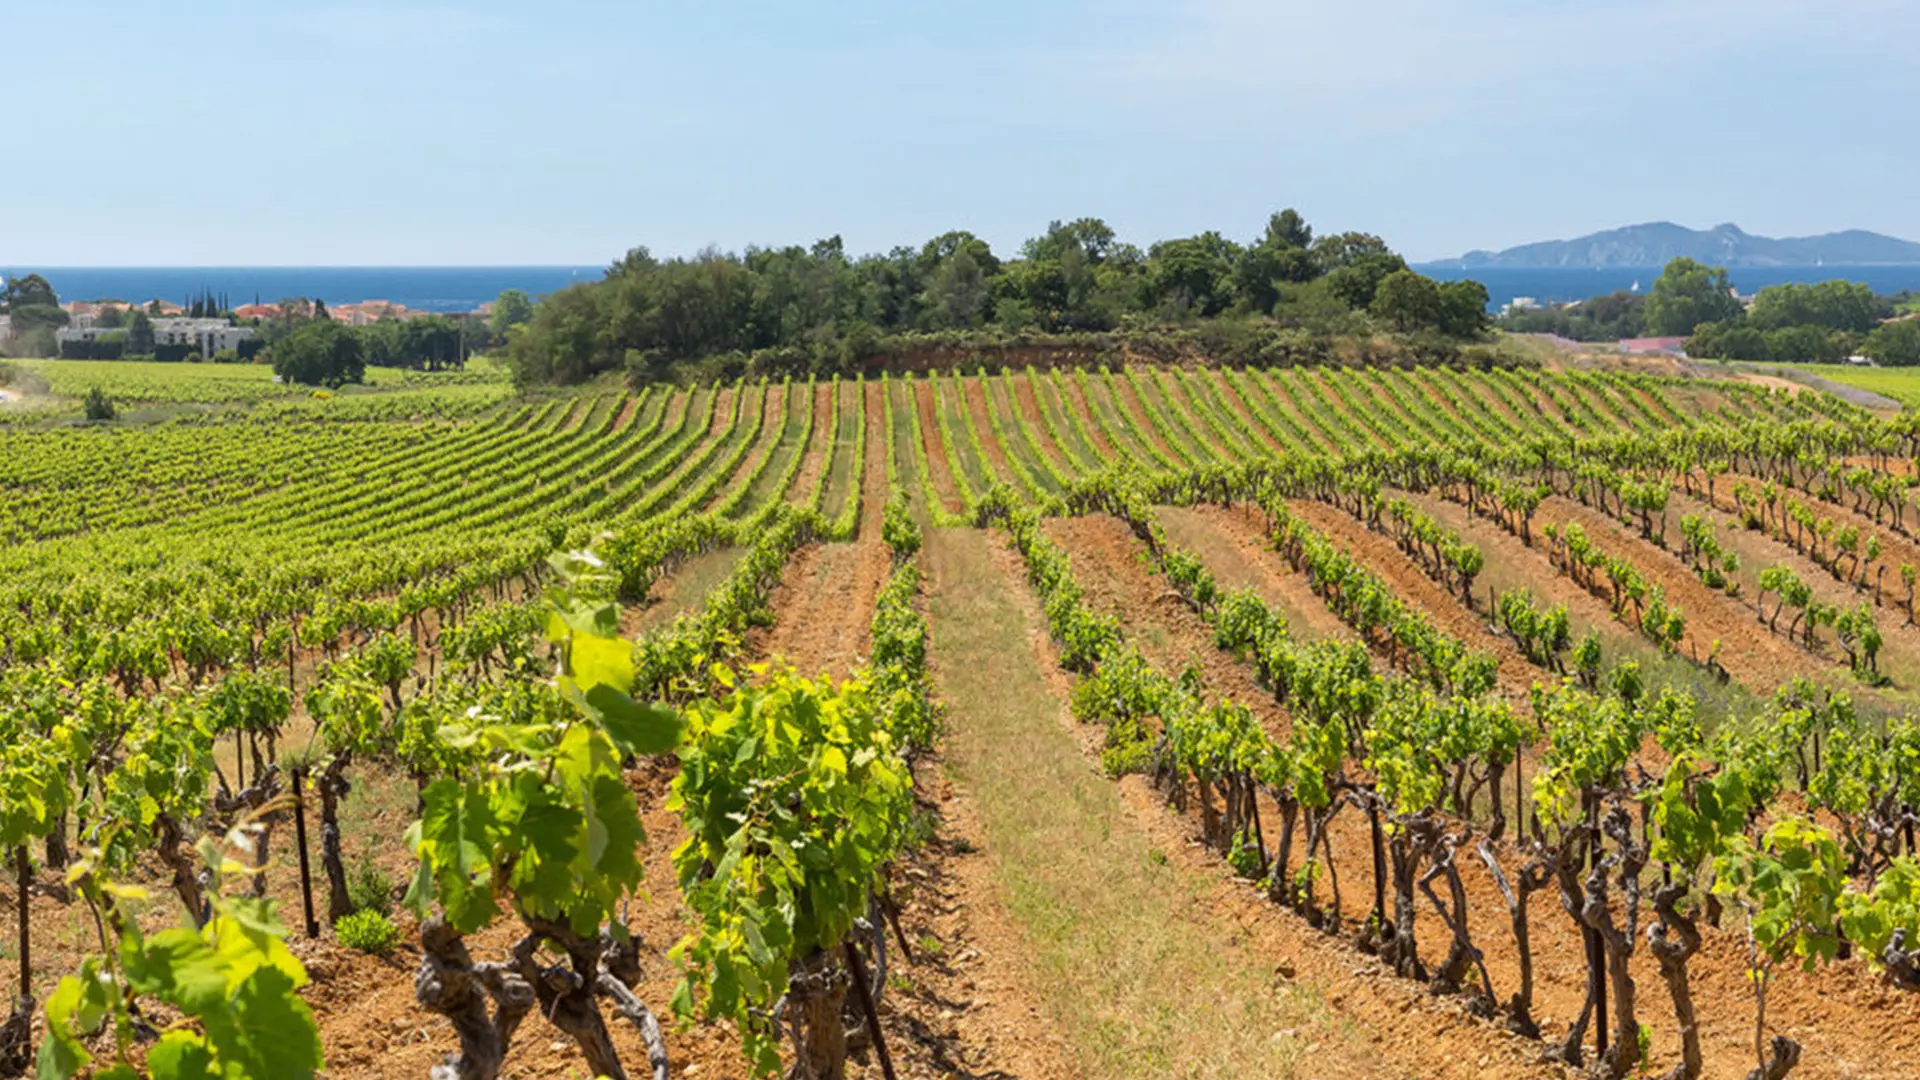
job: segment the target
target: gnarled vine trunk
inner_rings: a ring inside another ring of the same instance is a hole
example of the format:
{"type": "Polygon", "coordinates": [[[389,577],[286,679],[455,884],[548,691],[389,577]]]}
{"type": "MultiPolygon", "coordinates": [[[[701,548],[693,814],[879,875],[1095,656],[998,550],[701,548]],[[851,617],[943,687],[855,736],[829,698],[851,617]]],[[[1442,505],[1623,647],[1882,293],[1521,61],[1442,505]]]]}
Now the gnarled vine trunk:
{"type": "Polygon", "coordinates": [[[338,817],[338,803],[351,789],[344,773],[351,760],[350,755],[342,754],[334,758],[315,783],[321,798],[321,834],[322,866],[328,882],[328,923],[334,923],[352,913],[343,858],[341,832],[338,817]]]}
{"type": "Polygon", "coordinates": [[[1679,913],[1677,904],[1690,891],[1685,884],[1675,883],[1656,890],[1653,902],[1657,920],[1648,930],[1649,948],[1657,962],[1672,999],[1681,1042],[1682,1062],[1667,1074],[1667,1080],[1697,1080],[1703,1068],[1697,1019],[1691,995],[1687,963],[1701,946],[1701,937],[1694,919],[1679,913]]]}

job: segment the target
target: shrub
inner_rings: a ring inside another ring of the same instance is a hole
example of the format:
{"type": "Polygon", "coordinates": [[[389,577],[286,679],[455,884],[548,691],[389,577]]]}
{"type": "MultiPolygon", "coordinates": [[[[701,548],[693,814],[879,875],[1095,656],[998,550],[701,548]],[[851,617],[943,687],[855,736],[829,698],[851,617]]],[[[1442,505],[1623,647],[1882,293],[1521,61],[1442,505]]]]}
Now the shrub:
{"type": "Polygon", "coordinates": [[[361,910],[344,917],[334,924],[336,938],[343,946],[374,955],[387,955],[399,942],[402,936],[399,930],[385,915],[373,910],[361,910]]]}
{"type": "Polygon", "coordinates": [[[370,850],[364,850],[352,867],[347,886],[349,904],[354,912],[370,911],[385,917],[391,915],[395,883],[394,879],[376,863],[370,850]]]}
{"type": "Polygon", "coordinates": [[[97,385],[91,389],[84,402],[85,418],[90,421],[101,422],[114,420],[117,416],[117,410],[113,402],[97,385]]]}

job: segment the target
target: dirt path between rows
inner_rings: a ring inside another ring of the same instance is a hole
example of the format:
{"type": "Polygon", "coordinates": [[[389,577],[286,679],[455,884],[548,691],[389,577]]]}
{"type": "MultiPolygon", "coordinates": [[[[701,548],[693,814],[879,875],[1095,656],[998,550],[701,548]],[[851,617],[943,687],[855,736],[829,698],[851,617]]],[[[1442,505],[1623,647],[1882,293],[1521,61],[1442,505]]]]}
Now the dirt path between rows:
{"type": "Polygon", "coordinates": [[[1521,539],[1492,522],[1476,516],[1457,503],[1428,494],[1395,490],[1382,492],[1383,497],[1401,497],[1481,550],[1487,563],[1480,580],[1502,591],[1521,587],[1533,594],[1537,607],[1567,606],[1575,640],[1591,627],[1609,647],[1609,656],[1622,643],[1636,640],[1636,632],[1614,617],[1610,605],[1569,579],[1549,559],[1538,531],[1540,519],[1535,522],[1536,546],[1529,547],[1521,539]]]}
{"type": "Polygon", "coordinates": [[[645,395],[627,395],[620,406],[619,413],[610,430],[611,435],[620,435],[626,433],[628,428],[646,397],[645,395]]]}
{"type": "Polygon", "coordinates": [[[1017,485],[1017,477],[1008,460],[1008,455],[1014,452],[1011,448],[1004,446],[992,422],[981,377],[969,378],[962,376],[959,380],[959,387],[964,403],[972,419],[972,428],[986,458],[986,464],[992,476],[1010,485],[1017,485]]]}
{"type": "Polygon", "coordinates": [[[805,675],[829,674],[838,680],[848,677],[866,658],[871,646],[871,623],[878,595],[891,571],[891,554],[882,537],[883,509],[887,494],[884,439],[870,432],[866,443],[857,538],[854,542],[813,544],[803,548],[789,560],[771,601],[775,616],[772,627],[754,631],[750,639],[756,652],[766,657],[783,656],[805,675]]]}
{"type": "MultiPolygon", "coordinates": [[[[1306,1076],[1507,1077],[1560,1076],[1558,1068],[1533,1065],[1533,1048],[1489,1025],[1466,1017],[1459,998],[1431,996],[1420,986],[1388,977],[1376,960],[1308,926],[1300,917],[1267,901],[1260,891],[1233,877],[1215,855],[1197,843],[1197,817],[1181,817],[1140,776],[1123,778],[1119,786],[1134,825],[1160,840],[1173,865],[1190,875],[1219,883],[1197,898],[1195,916],[1227,919],[1277,971],[1280,980],[1319,994],[1329,1011],[1366,1041],[1368,1059],[1315,1055],[1306,1076]]],[[[1049,532],[1072,553],[1078,580],[1097,609],[1126,612],[1129,638],[1166,672],[1169,658],[1212,653],[1219,660],[1205,664],[1203,680],[1212,692],[1226,694],[1253,708],[1264,724],[1284,731],[1288,723],[1269,695],[1256,689],[1249,698],[1234,689],[1251,685],[1245,668],[1211,648],[1205,627],[1178,602],[1144,602],[1160,593],[1133,559],[1131,532],[1113,518],[1086,518],[1049,524],[1049,532]]],[[[1342,846],[1337,862],[1350,916],[1364,889],[1348,878],[1361,862],[1367,836],[1361,827],[1355,843],[1342,846]]],[[[1102,736],[1098,727],[1078,726],[1063,716],[1087,757],[1097,761],[1102,736]]],[[[1052,646],[1036,631],[1034,648],[1049,659],[1049,679],[1059,696],[1068,692],[1068,681],[1051,662],[1052,646]]],[[[1243,1003],[1216,994],[1213,1000],[1230,1013],[1243,1003]]]]}
{"type": "Polygon", "coordinates": [[[1497,659],[1498,685],[1509,700],[1524,704],[1535,681],[1554,682],[1557,676],[1535,666],[1520,653],[1509,637],[1491,630],[1485,617],[1464,605],[1459,596],[1443,589],[1389,539],[1371,531],[1339,508],[1311,500],[1290,500],[1288,507],[1387,583],[1409,607],[1426,615],[1435,626],[1464,642],[1470,649],[1491,653],[1497,659]]]}
{"type": "Polygon", "coordinates": [[[1631,533],[1608,516],[1565,498],[1552,496],[1542,501],[1534,520],[1536,530],[1547,523],[1578,522],[1598,551],[1630,560],[1649,581],[1661,585],[1670,601],[1678,604],[1686,618],[1686,632],[1679,650],[1704,661],[1716,640],[1720,643],[1720,660],[1732,677],[1759,693],[1767,693],[1794,674],[1823,679],[1834,674],[1834,666],[1767,631],[1740,602],[1706,586],[1669,553],[1631,533]]]}
{"type": "Polygon", "coordinates": [[[1256,412],[1240,392],[1240,388],[1227,378],[1224,373],[1211,370],[1204,370],[1198,373],[1200,378],[1208,380],[1223,402],[1238,416],[1248,429],[1256,433],[1269,449],[1278,454],[1288,454],[1292,450],[1270,428],[1267,420],[1256,412]]]}
{"type": "Polygon", "coordinates": [[[803,548],[791,558],[773,595],[774,624],[749,636],[755,652],[770,657],[784,657],[806,675],[830,674],[837,679],[848,677],[865,658],[871,643],[871,622],[876,598],[890,570],[890,557],[884,544],[860,542],[816,544],[803,548]]]}
{"type": "Polygon", "coordinates": [[[1270,608],[1287,620],[1291,635],[1303,641],[1330,640],[1357,641],[1358,636],[1314,594],[1307,576],[1293,572],[1284,559],[1267,544],[1263,512],[1245,503],[1224,509],[1210,505],[1185,508],[1171,506],[1155,508],[1161,524],[1177,545],[1200,558],[1221,585],[1228,589],[1251,588],[1270,608]]]}
{"type": "Polygon", "coordinates": [[[1172,676],[1189,666],[1199,669],[1217,692],[1251,708],[1278,735],[1290,729],[1290,723],[1249,668],[1213,646],[1210,628],[1145,560],[1145,550],[1124,522],[1109,515],[1047,519],[1044,529],[1068,554],[1094,608],[1122,620],[1123,631],[1150,661],[1172,676]]]}
{"type": "Polygon", "coordinates": [[[1293,387],[1280,377],[1280,372],[1266,370],[1248,369],[1248,375],[1260,379],[1276,407],[1288,412],[1299,426],[1327,451],[1337,453],[1349,447],[1350,441],[1345,435],[1330,428],[1327,420],[1315,410],[1307,408],[1303,401],[1304,393],[1296,397],[1293,387]]]}
{"type": "MultiPolygon", "coordinates": [[[[784,435],[787,417],[788,388],[768,383],[759,396],[760,420],[754,443],[740,459],[727,481],[718,488],[703,509],[710,507],[730,497],[737,487],[752,477],[757,480],[756,472],[767,457],[775,452],[784,435]]],[[[753,429],[754,419],[743,412],[736,430],[742,435],[753,429]]],[[[720,453],[716,464],[722,464],[732,451],[720,453]]]]}
{"type": "MultiPolygon", "coordinates": [[[[1874,590],[1872,574],[1861,590],[1832,576],[1822,565],[1762,531],[1742,529],[1736,520],[1702,500],[1689,497],[1676,490],[1669,498],[1669,512],[1675,515],[1695,514],[1712,523],[1720,544],[1740,557],[1741,565],[1731,577],[1741,584],[1741,599],[1756,628],[1760,627],[1754,604],[1759,597],[1759,576],[1765,568],[1778,564],[1787,565],[1810,589],[1815,601],[1840,607],[1854,607],[1864,602],[1873,605],[1874,590]]],[[[1881,594],[1888,604],[1876,607],[1875,621],[1884,638],[1878,668],[1893,680],[1894,686],[1875,689],[1855,688],[1856,695],[1872,698],[1890,693],[1911,692],[1920,686],[1920,626],[1908,624],[1903,608],[1904,588],[1896,572],[1888,574],[1881,594]]],[[[1816,633],[1816,654],[1843,666],[1847,661],[1829,628],[1816,633]]],[[[1793,615],[1783,615],[1778,629],[1787,631],[1793,615]]]]}
{"type": "Polygon", "coordinates": [[[1131,380],[1122,372],[1103,380],[1117,414],[1131,427],[1131,433],[1146,440],[1148,445],[1176,467],[1182,467],[1190,461],[1184,451],[1175,449],[1151,421],[1145,405],[1131,380]]]}
{"type": "MultiPolygon", "coordinates": [[[[1769,1025],[1805,1043],[1807,1058],[1795,1077],[1891,1077],[1905,1075],[1905,1052],[1892,1051],[1892,1044],[1919,1046],[1920,995],[1895,991],[1857,959],[1816,972],[1784,974],[1769,991],[1769,1025]]],[[[1148,654],[1179,658],[1207,649],[1211,642],[1203,623],[1168,604],[1148,601],[1160,588],[1128,546],[1139,544],[1118,520],[1082,519],[1056,533],[1073,554],[1076,576],[1092,604],[1124,615],[1124,631],[1148,654]]],[[[1739,1077],[1750,1069],[1753,1012],[1745,974],[1744,930],[1735,914],[1719,929],[1703,928],[1707,945],[1690,966],[1709,1077],[1739,1077]]],[[[1549,891],[1535,896],[1533,924],[1537,1014],[1549,1036],[1561,1033],[1583,999],[1586,971],[1580,937],[1549,891]]],[[[1463,873],[1474,943],[1483,949],[1497,997],[1504,999],[1518,983],[1518,966],[1503,900],[1485,870],[1474,860],[1463,873]]],[[[1371,905],[1373,882],[1369,840],[1364,818],[1348,812],[1335,819],[1332,831],[1344,911],[1357,924],[1371,905]]],[[[1652,1028],[1655,1075],[1674,1063],[1678,1049],[1670,1007],[1655,965],[1642,942],[1631,963],[1640,994],[1640,1019],[1652,1028]]],[[[1471,1059],[1487,1043],[1506,1045],[1513,1038],[1488,1026],[1465,1021],[1452,1053],[1471,1059]]],[[[1449,937],[1429,905],[1421,902],[1417,934],[1423,958],[1437,961],[1449,937]]],[[[1238,696],[1249,675],[1216,676],[1216,665],[1201,665],[1202,679],[1212,692],[1238,696]]],[[[1354,982],[1408,986],[1382,972],[1354,982]]],[[[1516,864],[1509,843],[1500,846],[1509,874],[1516,864]]],[[[1321,900],[1329,898],[1328,883],[1321,883],[1321,900]]]]}
{"type": "MultiPolygon", "coordinates": [[[[928,540],[934,585],[935,653],[949,701],[967,708],[956,715],[954,760],[965,786],[979,792],[1000,890],[1037,962],[1037,978],[1059,1022],[1073,1034],[1082,1075],[1105,1078],[1307,1076],[1328,1080],[1479,1077],[1494,1059],[1428,1053],[1431,1031],[1453,1026],[1448,1014],[1382,982],[1357,978],[1364,964],[1285,920],[1198,848],[1156,795],[1134,780],[1113,784],[1097,775],[1098,730],[1075,725],[1063,707],[1068,681],[1060,674],[1017,558],[996,537],[943,531],[928,540]],[[974,657],[1001,655],[1000,671],[980,671],[974,657]],[[1403,1038],[1418,1029],[1418,1045],[1403,1038]]],[[[1518,1060],[1501,1054],[1503,1067],[1485,1075],[1535,1076],[1518,1060]]]]}
{"type": "MultiPolygon", "coordinates": [[[[1853,525],[1859,529],[1863,545],[1867,536],[1879,536],[1882,548],[1881,562],[1890,567],[1888,578],[1890,588],[1900,588],[1897,571],[1899,564],[1905,562],[1920,567],[1920,541],[1895,530],[1890,523],[1875,523],[1871,516],[1857,512],[1847,506],[1818,498],[1804,491],[1783,487],[1781,491],[1781,506],[1789,499],[1802,503],[1818,517],[1831,518],[1840,526],[1853,525]]],[[[1732,494],[1735,483],[1744,483],[1757,491],[1762,481],[1748,474],[1738,473],[1719,478],[1714,487],[1713,508],[1730,516],[1737,516],[1738,506],[1732,494]]],[[[1920,514],[1909,514],[1909,522],[1920,521],[1920,514]]],[[[1898,467],[1886,471],[1900,476],[1902,469],[1898,467]]],[[[1832,548],[1829,540],[1822,547],[1832,548]]]]}
{"type": "Polygon", "coordinates": [[[936,404],[933,397],[933,383],[928,379],[911,379],[905,382],[917,410],[923,444],[918,451],[924,454],[935,491],[947,513],[959,514],[966,510],[950,468],[939,426],[936,404]]]}
{"type": "Polygon", "coordinates": [[[838,424],[836,413],[836,383],[830,381],[814,386],[812,405],[813,420],[808,444],[798,450],[806,456],[786,497],[790,503],[810,499],[816,485],[822,483],[821,477],[831,464],[830,446],[834,447],[834,454],[840,453],[835,437],[838,424]]]}
{"type": "Polygon", "coordinates": [[[1012,408],[1019,410],[1020,422],[1033,436],[1046,460],[1063,476],[1071,476],[1079,471],[1079,466],[1054,439],[1051,428],[1042,412],[1029,375],[1012,375],[1003,385],[1003,389],[1010,386],[1012,390],[1012,408]]]}
{"type": "Polygon", "coordinates": [[[1048,377],[1059,396],[1060,402],[1065,409],[1075,413],[1079,419],[1081,428],[1092,441],[1094,450],[1106,461],[1113,462],[1118,460],[1115,447],[1103,427],[1094,416],[1092,404],[1078,380],[1059,373],[1050,373],[1048,377]]]}

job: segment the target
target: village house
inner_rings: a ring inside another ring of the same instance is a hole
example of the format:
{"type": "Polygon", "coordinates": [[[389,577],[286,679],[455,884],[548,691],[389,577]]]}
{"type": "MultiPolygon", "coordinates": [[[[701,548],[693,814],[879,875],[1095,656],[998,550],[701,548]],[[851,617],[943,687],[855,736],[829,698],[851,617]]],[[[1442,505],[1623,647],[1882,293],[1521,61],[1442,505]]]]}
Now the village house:
{"type": "MultiPolygon", "coordinates": [[[[159,318],[152,321],[155,346],[175,350],[196,351],[204,358],[226,350],[240,352],[258,336],[253,328],[232,326],[224,319],[159,318]]],[[[108,329],[97,325],[97,315],[91,313],[74,318],[73,324],[56,331],[55,338],[63,356],[85,351],[106,335],[126,332],[124,327],[108,329]]]]}

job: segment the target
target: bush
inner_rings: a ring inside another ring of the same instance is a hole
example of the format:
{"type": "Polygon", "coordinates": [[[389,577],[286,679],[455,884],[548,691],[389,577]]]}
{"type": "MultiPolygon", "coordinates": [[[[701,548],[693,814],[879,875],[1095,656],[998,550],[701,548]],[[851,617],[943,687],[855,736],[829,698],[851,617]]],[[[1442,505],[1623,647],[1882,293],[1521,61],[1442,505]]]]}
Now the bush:
{"type": "Polygon", "coordinates": [[[90,391],[84,402],[85,417],[89,421],[102,422],[115,420],[117,416],[117,410],[114,404],[99,387],[95,386],[90,391]]]}
{"type": "Polygon", "coordinates": [[[399,942],[402,936],[399,930],[385,915],[373,910],[361,910],[342,918],[334,924],[335,937],[343,946],[374,955],[387,955],[399,942]]]}
{"type": "Polygon", "coordinates": [[[349,905],[355,913],[372,912],[384,918],[391,915],[395,882],[375,861],[370,850],[362,851],[352,868],[347,885],[349,905]]]}
{"type": "Polygon", "coordinates": [[[910,514],[905,496],[901,493],[887,503],[884,511],[883,524],[883,538],[897,560],[911,559],[920,549],[923,537],[921,528],[910,514]]]}

